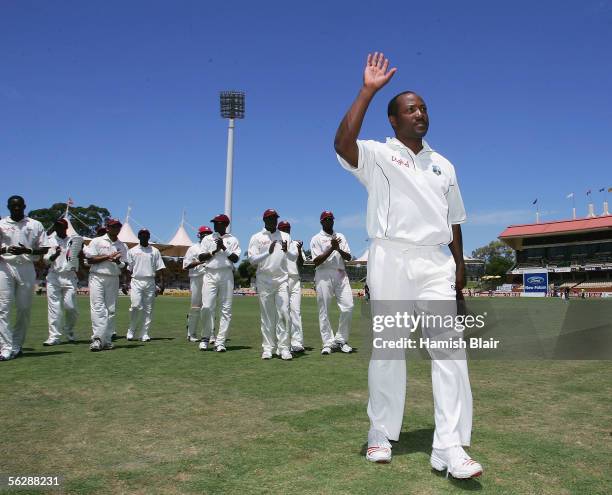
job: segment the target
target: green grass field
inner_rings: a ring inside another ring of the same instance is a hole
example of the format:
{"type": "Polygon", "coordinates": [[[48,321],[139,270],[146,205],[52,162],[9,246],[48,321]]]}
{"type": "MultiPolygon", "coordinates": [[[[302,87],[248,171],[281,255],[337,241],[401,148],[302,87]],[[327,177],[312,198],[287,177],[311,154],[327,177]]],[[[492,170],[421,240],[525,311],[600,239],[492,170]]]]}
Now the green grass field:
{"type": "MultiPolygon", "coordinates": [[[[117,340],[114,351],[95,353],[88,352],[89,324],[88,299],[80,298],[79,343],[42,347],[46,334],[46,299],[35,296],[31,327],[26,342],[24,357],[0,364],[0,475],[63,475],[62,490],[66,493],[203,493],[440,494],[476,491],[494,494],[612,494],[611,361],[474,361],[469,364],[474,398],[474,421],[471,454],[484,465],[485,474],[477,480],[455,481],[431,472],[429,458],[433,429],[433,411],[429,362],[410,362],[407,401],[403,430],[390,465],[373,465],[363,459],[367,429],[367,352],[321,357],[315,299],[303,299],[303,319],[308,352],[290,362],[261,360],[258,299],[236,297],[228,353],[200,352],[185,340],[185,316],[189,303],[186,298],[158,298],[150,344],[117,340]]],[[[118,312],[119,335],[126,335],[129,299],[121,297],[118,312]]],[[[356,306],[353,330],[360,333],[360,312],[356,306]]]]}

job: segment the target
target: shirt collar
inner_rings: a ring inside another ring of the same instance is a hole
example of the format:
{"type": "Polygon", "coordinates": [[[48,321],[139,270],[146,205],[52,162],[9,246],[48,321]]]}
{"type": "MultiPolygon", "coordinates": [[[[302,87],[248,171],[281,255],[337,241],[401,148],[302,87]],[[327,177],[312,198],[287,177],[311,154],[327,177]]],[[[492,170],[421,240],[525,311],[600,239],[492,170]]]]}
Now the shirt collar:
{"type": "Polygon", "coordinates": [[[10,216],[5,217],[5,219],[6,221],[11,223],[16,224],[23,222],[27,222],[29,219],[29,217],[28,216],[24,216],[24,218],[18,221],[13,220],[10,216]]]}
{"type": "Polygon", "coordinates": [[[333,237],[334,234],[336,234],[336,232],[334,232],[331,234],[326,233],[324,230],[321,230],[320,233],[322,236],[330,238],[333,237]]]}
{"type": "MultiPolygon", "coordinates": [[[[403,149],[407,150],[414,155],[414,152],[395,137],[386,137],[386,145],[394,149],[403,149]]],[[[432,152],[434,151],[427,142],[423,138],[422,143],[423,147],[422,152],[432,152]]]]}
{"type": "Polygon", "coordinates": [[[117,241],[112,241],[109,236],[108,234],[105,234],[102,238],[106,240],[110,243],[113,244],[118,241],[120,240],[118,238],[117,241]]]}

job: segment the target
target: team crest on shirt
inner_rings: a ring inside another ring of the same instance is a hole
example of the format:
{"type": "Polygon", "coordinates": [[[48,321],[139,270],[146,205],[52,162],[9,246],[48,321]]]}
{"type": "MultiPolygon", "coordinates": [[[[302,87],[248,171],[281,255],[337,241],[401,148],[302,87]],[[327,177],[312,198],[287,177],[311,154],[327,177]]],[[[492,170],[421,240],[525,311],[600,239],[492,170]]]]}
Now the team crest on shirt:
{"type": "Polygon", "coordinates": [[[434,173],[439,176],[442,172],[439,166],[437,165],[432,165],[432,169],[433,173],[434,173]]]}

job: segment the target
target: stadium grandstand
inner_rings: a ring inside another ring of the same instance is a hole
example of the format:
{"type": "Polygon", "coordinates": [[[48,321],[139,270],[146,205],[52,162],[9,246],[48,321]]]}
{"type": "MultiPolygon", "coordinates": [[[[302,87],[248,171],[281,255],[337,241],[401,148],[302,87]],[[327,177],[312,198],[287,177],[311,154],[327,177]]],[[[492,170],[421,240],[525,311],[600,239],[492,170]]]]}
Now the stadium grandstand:
{"type": "Polygon", "coordinates": [[[612,215],[606,213],[602,216],[531,224],[509,226],[499,235],[499,239],[515,250],[515,264],[508,272],[507,282],[513,284],[513,290],[522,291],[522,273],[528,270],[539,269],[547,271],[552,292],[569,288],[574,294],[585,292],[592,293],[612,293],[612,215]]]}

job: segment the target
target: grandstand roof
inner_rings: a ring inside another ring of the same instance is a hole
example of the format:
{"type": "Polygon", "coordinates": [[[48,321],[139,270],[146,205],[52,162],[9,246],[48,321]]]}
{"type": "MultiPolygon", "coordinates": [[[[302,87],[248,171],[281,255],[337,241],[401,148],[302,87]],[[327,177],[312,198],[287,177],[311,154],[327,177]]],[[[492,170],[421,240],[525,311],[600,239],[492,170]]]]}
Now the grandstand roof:
{"type": "Polygon", "coordinates": [[[512,242],[512,239],[517,239],[526,237],[539,236],[580,233],[612,229],[612,215],[608,215],[600,217],[588,218],[572,220],[565,220],[533,224],[513,225],[506,228],[498,237],[503,241],[515,248],[520,247],[520,243],[512,242]]]}

